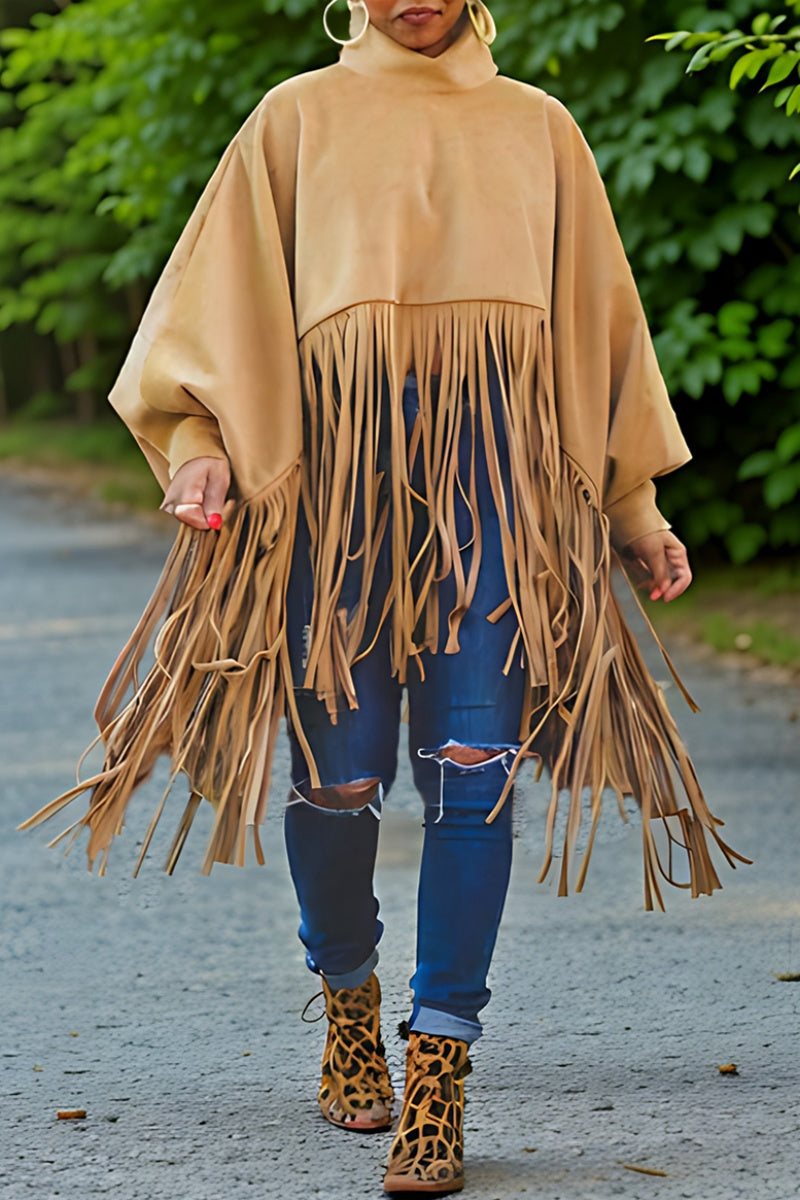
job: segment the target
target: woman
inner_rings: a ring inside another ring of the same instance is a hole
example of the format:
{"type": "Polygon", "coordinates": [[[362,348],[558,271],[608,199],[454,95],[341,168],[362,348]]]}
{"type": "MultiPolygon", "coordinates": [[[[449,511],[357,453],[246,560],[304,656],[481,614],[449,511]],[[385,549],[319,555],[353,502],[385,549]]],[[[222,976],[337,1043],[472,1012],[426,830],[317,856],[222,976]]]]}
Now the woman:
{"type": "Polygon", "coordinates": [[[111,675],[96,712],[108,751],[103,771],[38,814],[40,820],[91,786],[89,861],[105,860],[130,795],[162,752],[190,779],[191,795],[166,866],[173,868],[201,796],[217,806],[207,861],[243,861],[247,827],[258,837],[278,720],[287,707],[294,780],[284,828],[310,968],[323,976],[329,1025],[319,1098],[324,1117],[349,1131],[386,1129],[393,1094],[380,1039],[376,948],[382,929],[371,884],[381,804],[394,776],[401,691],[408,690],[415,781],[425,803],[425,834],[418,903],[418,941],[403,1110],[383,1184],[387,1192],[451,1192],[463,1187],[462,1098],[511,864],[511,783],[521,758],[534,753],[549,767],[553,795],[543,876],[550,866],[556,804],[563,788],[571,793],[559,888],[566,895],[585,788],[591,792],[591,846],[604,787],[635,796],[642,807],[646,905],[662,904],[658,875],[671,876],[672,851],[683,850],[694,895],[719,887],[705,838],[721,842],[672,719],[646,670],[609,588],[611,545],[647,568],[651,599],[672,600],[691,582],[686,552],[658,512],[652,480],[688,458],[661,380],[640,304],[592,156],[566,109],[538,89],[498,76],[488,46],[495,29],[481,0],[351,0],[352,34],[337,65],[290,80],[269,93],[232,141],[169,261],[111,398],[139,440],[166,492],[163,507],[184,525],[151,604],[111,675]],[[140,684],[134,673],[163,614],[154,666],[140,684]],[[656,823],[670,844],[667,864],[658,859],[656,823]]]}

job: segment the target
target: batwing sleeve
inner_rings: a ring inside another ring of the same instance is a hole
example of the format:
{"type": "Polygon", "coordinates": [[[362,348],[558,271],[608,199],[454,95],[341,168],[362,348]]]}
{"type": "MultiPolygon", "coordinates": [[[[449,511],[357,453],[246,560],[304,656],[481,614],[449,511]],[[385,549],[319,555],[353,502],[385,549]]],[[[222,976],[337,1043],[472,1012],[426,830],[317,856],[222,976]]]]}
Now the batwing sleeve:
{"type": "Polygon", "coordinates": [[[124,365],[109,398],[138,441],[163,488],[184,462],[203,455],[229,457],[240,496],[246,498],[286,471],[299,458],[302,443],[300,385],[295,324],[285,240],[275,202],[264,145],[262,113],[257,109],[228,147],[191,216],[155,288],[124,365]]]}
{"type": "Polygon", "coordinates": [[[599,490],[599,502],[609,521],[613,543],[621,548],[636,537],[670,527],[657,508],[653,479],[679,467],[691,457],[679,428],[658,363],[641,302],[599,171],[589,146],[574,120],[560,102],[548,97],[548,114],[556,166],[556,223],[553,275],[553,332],[555,377],[563,446],[589,474],[599,490]]]}

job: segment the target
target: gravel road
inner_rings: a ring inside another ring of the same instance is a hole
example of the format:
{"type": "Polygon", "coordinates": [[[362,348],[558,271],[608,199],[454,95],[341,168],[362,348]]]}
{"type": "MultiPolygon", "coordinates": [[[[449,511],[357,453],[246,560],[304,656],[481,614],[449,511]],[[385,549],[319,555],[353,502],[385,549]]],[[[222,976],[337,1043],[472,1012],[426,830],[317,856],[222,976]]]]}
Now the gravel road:
{"type": "MultiPolygon", "coordinates": [[[[91,710],[102,679],[155,581],[167,541],[153,522],[110,514],[10,478],[0,482],[0,753],[2,788],[0,988],[2,997],[0,1198],[10,1200],[112,1196],[127,1200],[245,1200],[249,1198],[379,1200],[386,1140],[334,1131],[318,1116],[314,1093],[324,1025],[302,1023],[299,1012],[316,990],[295,937],[297,919],[281,844],[280,800],[288,781],[287,755],[280,756],[266,838],[269,866],[198,873],[207,818],[194,829],[174,880],[166,879],[158,865],[184,797],[178,795],[140,879],[129,878],[139,841],[159,794],[157,780],[141,792],[105,879],[88,876],[80,845],[69,858],[43,847],[62,825],[19,835],[15,824],[69,784],[77,755],[93,735],[91,710]],[[57,1121],[56,1111],[86,1108],[86,1120],[57,1121]]],[[[466,1196],[473,1200],[734,1200],[791,1200],[800,1194],[800,985],[775,976],[800,972],[800,758],[797,690],[770,688],[687,651],[680,656],[681,672],[705,711],[695,718],[676,708],[713,808],[726,818],[730,843],[756,859],[754,866],[723,872],[724,891],[709,901],[670,895],[667,915],[643,913],[639,835],[609,808],[584,895],[559,901],[549,886],[537,886],[544,800],[535,789],[517,847],[513,884],[491,979],[495,994],[468,1084],[466,1196]],[[722,1075],[718,1067],[733,1061],[739,1074],[722,1075]]],[[[387,925],[381,968],[389,1059],[399,1078],[404,1049],[393,1030],[406,1013],[413,947],[414,880],[419,851],[419,814],[406,765],[385,815],[379,885],[387,925]]]]}

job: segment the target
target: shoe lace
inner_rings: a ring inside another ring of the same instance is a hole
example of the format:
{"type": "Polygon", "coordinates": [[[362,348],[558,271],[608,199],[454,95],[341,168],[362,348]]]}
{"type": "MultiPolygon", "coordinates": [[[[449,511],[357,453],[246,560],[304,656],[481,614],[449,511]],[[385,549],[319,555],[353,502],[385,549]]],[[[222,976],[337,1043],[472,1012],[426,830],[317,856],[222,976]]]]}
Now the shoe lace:
{"type": "Polygon", "coordinates": [[[309,998],[301,1013],[301,1020],[305,1023],[317,1023],[327,1014],[324,1007],[316,1016],[308,1017],[307,1014],[312,1005],[318,1000],[322,998],[324,1001],[324,992],[320,991],[309,998]]]}

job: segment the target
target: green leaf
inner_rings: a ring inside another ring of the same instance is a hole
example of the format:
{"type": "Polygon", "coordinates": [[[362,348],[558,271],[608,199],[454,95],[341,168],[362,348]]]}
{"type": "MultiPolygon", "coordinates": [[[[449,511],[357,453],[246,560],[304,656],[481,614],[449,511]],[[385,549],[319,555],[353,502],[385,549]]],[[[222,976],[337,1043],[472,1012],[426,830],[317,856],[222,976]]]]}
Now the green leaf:
{"type": "Polygon", "coordinates": [[[792,502],[800,491],[800,462],[779,467],[768,475],[764,484],[764,499],[769,508],[778,509],[792,502]]]}
{"type": "Polygon", "coordinates": [[[702,183],[707,179],[713,164],[712,156],[704,147],[698,144],[688,144],[684,150],[684,173],[695,182],[702,183]]]}
{"type": "Polygon", "coordinates": [[[616,184],[619,193],[624,196],[630,193],[646,193],[653,182],[655,175],[655,164],[649,159],[641,155],[633,155],[622,162],[617,173],[616,184]]]}
{"type": "Polygon", "coordinates": [[[693,74],[705,69],[709,66],[709,60],[714,47],[713,43],[709,43],[700,47],[693,55],[686,68],[686,74],[693,74]]]}
{"type": "Polygon", "coordinates": [[[782,464],[787,464],[800,455],[800,423],[796,423],[782,432],[776,444],[776,455],[782,464]]]}
{"type": "Polygon", "coordinates": [[[745,301],[729,301],[721,307],[717,315],[717,324],[721,335],[726,338],[749,337],[750,331],[753,321],[757,318],[759,309],[753,304],[745,301]]]}
{"type": "Polygon", "coordinates": [[[716,63],[726,61],[737,48],[733,43],[727,42],[715,47],[710,54],[709,58],[712,63],[716,63]]]}
{"type": "Polygon", "coordinates": [[[730,74],[729,85],[731,90],[735,90],[739,83],[746,77],[753,79],[772,56],[768,50],[758,49],[744,54],[734,65],[730,74]]]}
{"type": "Polygon", "coordinates": [[[6,50],[11,50],[22,47],[27,45],[31,36],[30,30],[22,28],[10,27],[0,30],[0,47],[6,50]]]}
{"type": "Polygon", "coordinates": [[[768,538],[767,531],[762,526],[752,523],[746,523],[738,526],[726,533],[724,538],[725,544],[731,559],[735,564],[743,564],[754,559],[767,542],[768,538]]]}
{"type": "Polygon", "coordinates": [[[757,339],[757,349],[759,354],[768,359],[782,359],[792,347],[795,330],[795,323],[787,318],[769,323],[758,330],[757,339]]]}
{"type": "Polygon", "coordinates": [[[773,468],[777,461],[776,451],[771,450],[760,450],[746,458],[741,464],[737,473],[737,478],[742,481],[766,476],[773,468]]]}
{"type": "Polygon", "coordinates": [[[796,52],[783,53],[773,62],[765,82],[762,86],[762,91],[783,81],[796,69],[800,59],[800,53],[796,52]]]}
{"type": "Polygon", "coordinates": [[[699,399],[703,394],[709,381],[707,372],[702,362],[691,361],[686,363],[681,374],[681,384],[683,389],[687,394],[695,399],[699,399]]]}
{"type": "Polygon", "coordinates": [[[757,361],[736,363],[726,370],[722,385],[725,398],[729,405],[733,406],[746,394],[755,396],[759,394],[763,381],[777,378],[776,368],[771,364],[757,361]]]}

